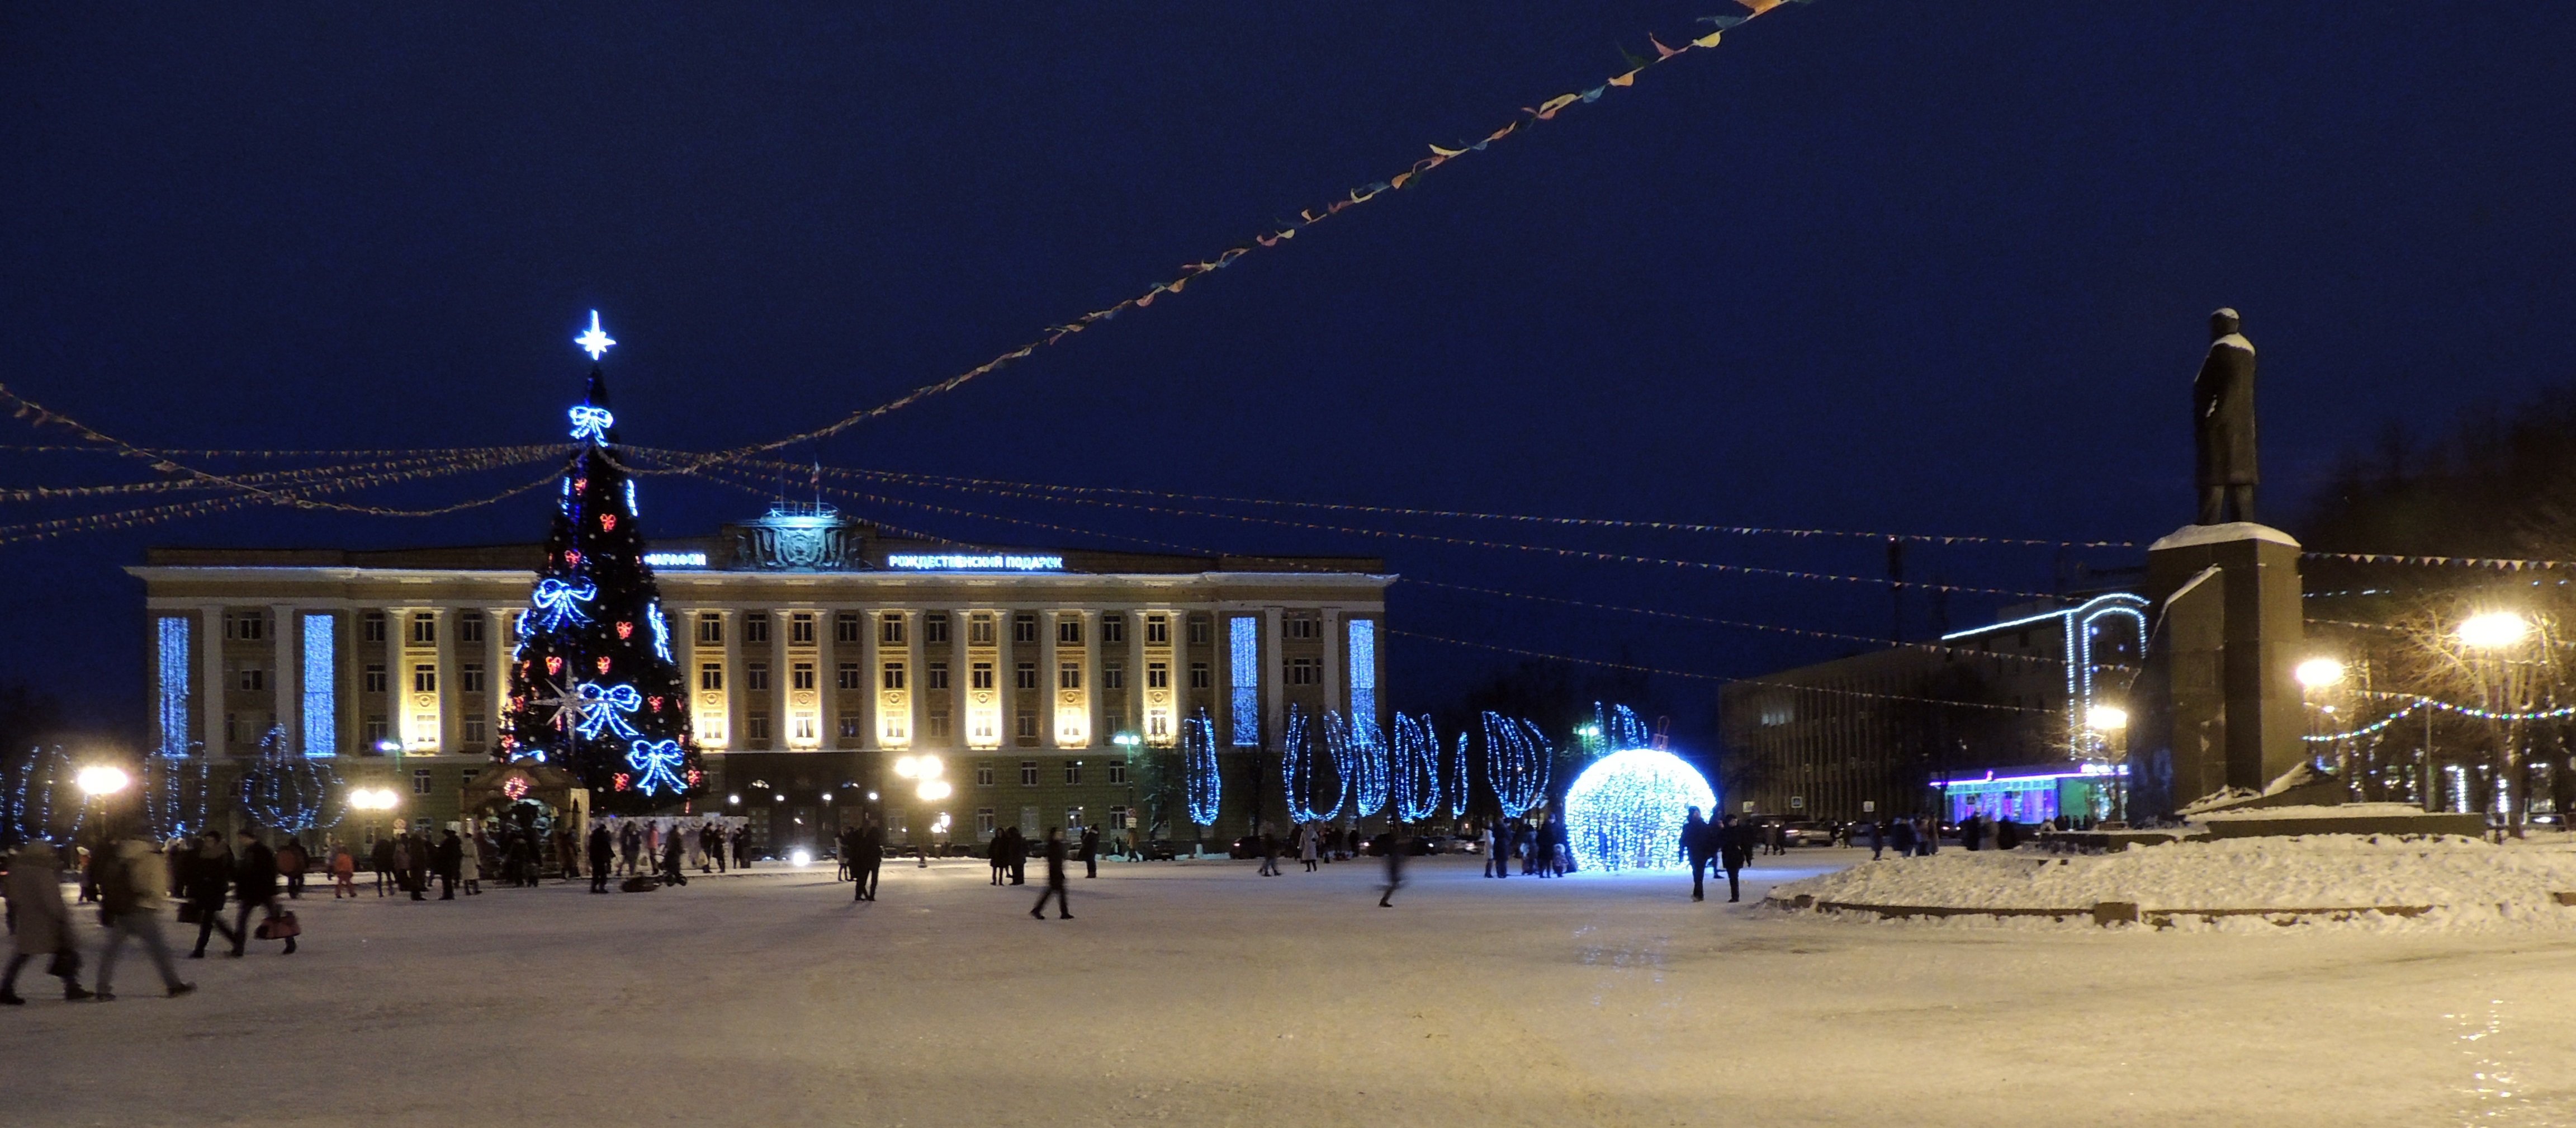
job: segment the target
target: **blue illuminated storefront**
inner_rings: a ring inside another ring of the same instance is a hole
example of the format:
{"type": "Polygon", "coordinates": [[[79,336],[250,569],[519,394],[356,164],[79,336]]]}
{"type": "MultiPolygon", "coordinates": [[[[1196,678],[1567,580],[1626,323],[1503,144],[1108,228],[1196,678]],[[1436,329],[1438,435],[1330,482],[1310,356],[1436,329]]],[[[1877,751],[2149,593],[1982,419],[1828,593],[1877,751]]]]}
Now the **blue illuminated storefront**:
{"type": "Polygon", "coordinates": [[[2089,822],[2114,817],[2117,786],[2126,774],[2126,767],[2097,763],[1991,769],[1979,775],[1958,775],[1933,782],[1946,796],[1947,817],[1955,823],[1972,813],[2016,823],[2032,823],[2067,818],[2089,822]]]}

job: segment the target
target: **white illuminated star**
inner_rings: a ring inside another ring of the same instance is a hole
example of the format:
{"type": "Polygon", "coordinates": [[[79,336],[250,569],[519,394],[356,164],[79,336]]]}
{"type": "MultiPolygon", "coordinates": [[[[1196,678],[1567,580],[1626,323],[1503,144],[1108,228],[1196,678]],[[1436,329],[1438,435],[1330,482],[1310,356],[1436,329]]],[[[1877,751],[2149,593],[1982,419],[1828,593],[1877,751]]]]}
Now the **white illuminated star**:
{"type": "Polygon", "coordinates": [[[615,345],[616,341],[606,335],[602,329],[598,312],[592,309],[590,327],[585,333],[575,338],[575,343],[589,353],[595,361],[600,359],[608,347],[615,345]]]}

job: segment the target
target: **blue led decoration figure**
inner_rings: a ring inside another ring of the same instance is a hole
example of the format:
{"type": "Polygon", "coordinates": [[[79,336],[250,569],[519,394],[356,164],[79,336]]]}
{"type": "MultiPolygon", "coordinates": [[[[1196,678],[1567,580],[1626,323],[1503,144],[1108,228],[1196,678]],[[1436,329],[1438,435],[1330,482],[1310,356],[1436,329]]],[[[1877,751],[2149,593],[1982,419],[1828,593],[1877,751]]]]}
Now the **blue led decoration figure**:
{"type": "MultiPolygon", "coordinates": [[[[569,412],[578,446],[567,466],[543,564],[532,582],[527,607],[519,617],[496,760],[537,760],[572,771],[602,813],[639,814],[673,810],[690,797],[703,778],[688,714],[689,694],[673,655],[628,476],[614,456],[618,438],[602,371],[593,366],[583,401],[569,412]]],[[[596,357],[613,343],[595,324],[577,341],[596,357]]]]}
{"type": "Polygon", "coordinates": [[[1248,616],[1236,616],[1228,620],[1231,744],[1237,747],[1257,747],[1261,743],[1260,730],[1258,619],[1248,616]]]}
{"type": "Polygon", "coordinates": [[[1387,805],[1390,794],[1390,775],[1385,743],[1372,725],[1357,720],[1347,721],[1338,714],[1328,711],[1325,715],[1325,737],[1337,772],[1346,783],[1345,790],[1353,804],[1353,815],[1361,819],[1374,816],[1387,805]]]}
{"type": "Polygon", "coordinates": [[[183,757],[189,754],[191,743],[188,677],[190,657],[191,619],[185,616],[161,616],[157,622],[157,694],[160,756],[183,757]]]}
{"type": "Polygon", "coordinates": [[[163,840],[194,835],[209,826],[209,801],[214,791],[210,764],[204,757],[162,756],[147,757],[142,766],[145,813],[155,837],[163,840]]]}
{"type": "Polygon", "coordinates": [[[1400,713],[1396,715],[1391,760],[1391,787],[1394,818],[1409,823],[1428,820],[1441,809],[1442,745],[1427,713],[1418,720],[1400,713]]]}
{"type": "Polygon", "coordinates": [[[1219,813],[1222,788],[1213,723],[1203,708],[1182,722],[1182,737],[1186,800],[1190,822],[1199,827],[1213,827],[1219,813]]]}
{"type": "MultiPolygon", "coordinates": [[[[1281,762],[1283,788],[1290,817],[1297,822],[1325,822],[1338,816],[1349,797],[1351,779],[1348,772],[1336,765],[1335,778],[1327,788],[1315,779],[1318,760],[1315,734],[1301,707],[1293,703],[1288,707],[1284,728],[1281,762]],[[1329,807],[1320,806],[1317,802],[1327,790],[1333,799],[1329,807]]],[[[1324,760],[1333,759],[1328,746],[1324,760]]]]}
{"type": "Polygon", "coordinates": [[[1469,753],[1470,735],[1461,731],[1448,752],[1444,772],[1450,781],[1448,789],[1450,814],[1453,819],[1464,818],[1468,811],[1470,795],[1469,753]]]}
{"type": "Polygon", "coordinates": [[[1533,723],[1487,711],[1482,714],[1487,779],[1506,818],[1519,818],[1538,805],[1545,797],[1554,749],[1533,723]]]}
{"type": "Polygon", "coordinates": [[[1651,748],[1629,748],[1598,759],[1577,777],[1566,793],[1564,808],[1568,840],[1580,871],[1681,868],[1680,837],[1689,809],[1696,806],[1705,817],[1716,810],[1716,796],[1703,775],[1676,755],[1651,748]]]}
{"type": "Polygon", "coordinates": [[[327,822],[322,818],[342,792],[341,781],[328,764],[290,748],[285,728],[275,724],[259,743],[257,759],[241,776],[237,797],[255,823],[294,834],[337,825],[343,812],[333,812],[327,822]]]}
{"type": "Polygon", "coordinates": [[[1355,723],[1376,726],[1379,715],[1376,642],[1376,621],[1367,619],[1351,619],[1347,623],[1350,712],[1355,723]]]}

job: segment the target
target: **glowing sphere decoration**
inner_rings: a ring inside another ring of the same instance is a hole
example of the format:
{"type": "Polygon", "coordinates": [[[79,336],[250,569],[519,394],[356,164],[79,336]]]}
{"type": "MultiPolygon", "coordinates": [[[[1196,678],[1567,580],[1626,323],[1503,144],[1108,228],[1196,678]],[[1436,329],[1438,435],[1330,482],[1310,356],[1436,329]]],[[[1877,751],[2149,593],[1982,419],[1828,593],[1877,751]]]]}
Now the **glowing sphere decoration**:
{"type": "Polygon", "coordinates": [[[1705,818],[1716,812],[1716,796],[1702,774],[1669,752],[1640,748],[1611,753],[1584,770],[1567,792],[1564,805],[1569,842],[1580,869],[1602,871],[1684,867],[1679,853],[1680,835],[1690,807],[1697,806],[1705,818]]]}

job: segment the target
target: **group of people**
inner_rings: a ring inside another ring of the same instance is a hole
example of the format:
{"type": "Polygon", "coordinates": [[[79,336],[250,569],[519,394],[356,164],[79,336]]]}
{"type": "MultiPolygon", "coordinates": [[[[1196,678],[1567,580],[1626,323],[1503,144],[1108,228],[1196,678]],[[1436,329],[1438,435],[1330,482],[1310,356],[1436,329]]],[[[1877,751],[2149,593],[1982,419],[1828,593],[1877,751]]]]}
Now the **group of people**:
{"type": "MultiPolygon", "coordinates": [[[[991,885],[1025,885],[1027,865],[1034,851],[1042,854],[1049,849],[1044,839],[1034,843],[1017,826],[1005,826],[996,833],[988,848],[987,857],[991,885]]],[[[1079,828],[1079,838],[1065,844],[1069,859],[1083,862],[1086,878],[1097,878],[1102,838],[1101,828],[1096,824],[1079,828]]],[[[1063,839],[1063,828],[1049,828],[1049,839],[1063,839]]]]}
{"type": "Polygon", "coordinates": [[[1751,865],[1752,858],[1764,849],[1764,836],[1758,827],[1729,814],[1713,823],[1706,819],[1698,807],[1691,806],[1680,835],[1678,852],[1692,867],[1692,901],[1705,900],[1703,881],[1713,865],[1722,868],[1727,878],[1730,903],[1740,901],[1740,872],[1751,865]]]}
{"type": "Polygon", "coordinates": [[[1478,844],[1484,858],[1483,877],[1507,878],[1514,858],[1519,860],[1521,875],[1543,877],[1561,877],[1574,871],[1574,867],[1564,822],[1541,813],[1534,822],[1516,819],[1497,825],[1489,823],[1479,829],[1478,844]]]}
{"type": "MultiPolygon", "coordinates": [[[[726,873],[728,854],[734,869],[751,869],[750,842],[747,825],[726,826],[713,819],[625,818],[595,822],[590,843],[593,859],[600,858],[596,845],[599,834],[606,831],[614,845],[613,862],[593,862],[594,872],[613,864],[618,876],[656,875],[669,884],[685,884],[684,865],[705,873],[726,873]]],[[[600,887],[607,874],[593,872],[595,891],[606,891],[600,887]]]]}
{"type": "Polygon", "coordinates": [[[842,874],[855,883],[854,902],[873,902],[876,898],[885,849],[885,830],[872,815],[864,816],[859,826],[845,828],[840,834],[837,845],[842,874]]]}
{"type": "Polygon", "coordinates": [[[60,979],[66,1000],[115,1000],[115,972],[126,946],[138,943],[152,959],[169,997],[188,994],[197,988],[178,974],[161,918],[174,896],[180,903],[180,923],[199,925],[191,958],[203,959],[216,935],[230,942],[226,956],[244,957],[251,939],[283,941],[282,955],[296,953],[300,924],[284,903],[300,894],[310,855],[291,836],[284,848],[272,849],[255,826],[230,836],[210,829],[197,836],[160,844],[138,835],[123,835],[88,853],[79,877],[83,904],[96,902],[104,936],[94,990],[80,984],[82,962],[70,910],[62,895],[63,859],[57,848],[39,841],[23,845],[12,855],[5,889],[12,955],[0,980],[0,1005],[24,1005],[15,987],[26,965],[45,959],[44,973],[60,979]],[[228,903],[235,910],[230,924],[223,919],[228,903]]]}
{"type": "MultiPolygon", "coordinates": [[[[377,839],[370,850],[368,863],[375,876],[375,890],[380,899],[390,890],[423,901],[435,882],[441,900],[482,894],[483,874],[497,870],[498,880],[509,887],[536,887],[543,874],[538,833],[531,829],[486,824],[464,832],[452,825],[434,838],[426,824],[389,837],[377,839]]],[[[353,880],[355,862],[348,850],[334,842],[330,864],[335,877],[334,898],[357,896],[353,880]]]]}

